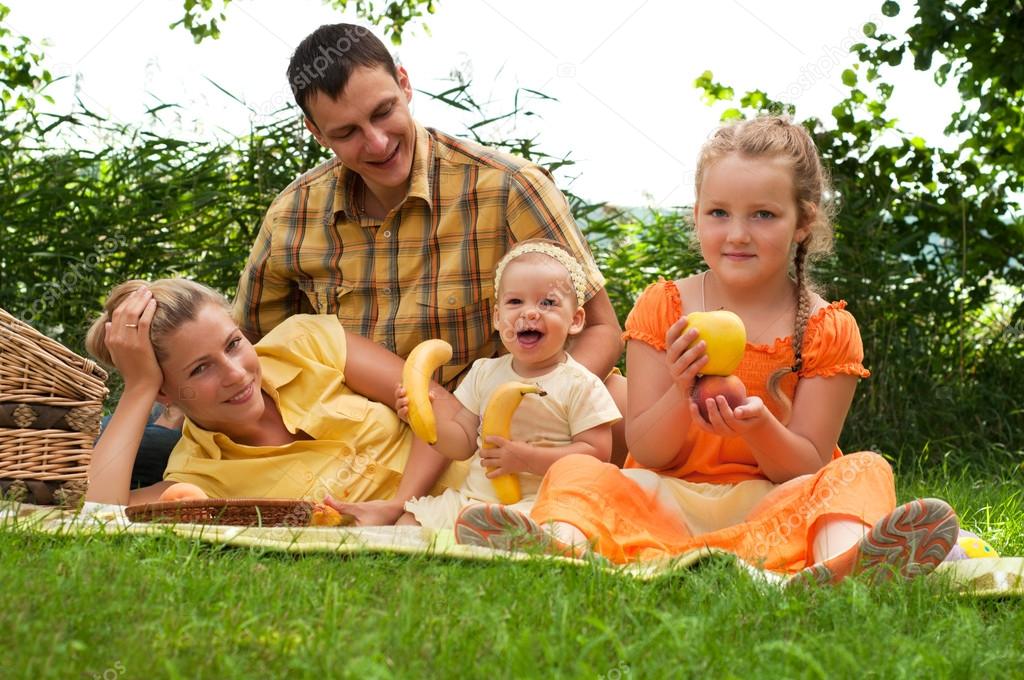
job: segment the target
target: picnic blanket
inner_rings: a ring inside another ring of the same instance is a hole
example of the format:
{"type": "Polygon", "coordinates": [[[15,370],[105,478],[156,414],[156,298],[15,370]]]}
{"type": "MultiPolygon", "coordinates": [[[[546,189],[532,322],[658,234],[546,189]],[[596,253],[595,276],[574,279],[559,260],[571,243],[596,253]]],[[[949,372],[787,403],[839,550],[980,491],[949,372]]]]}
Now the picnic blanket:
{"type": "MultiPolygon", "coordinates": [[[[51,506],[6,503],[0,505],[0,530],[41,532],[54,535],[113,534],[168,535],[214,544],[291,553],[331,553],[341,555],[368,553],[391,553],[466,560],[547,560],[582,566],[589,565],[631,577],[647,580],[663,577],[711,560],[725,560],[755,578],[782,586],[786,576],[762,570],[724,551],[711,548],[696,550],[668,559],[619,566],[591,559],[507,551],[457,544],[451,531],[437,531],[415,526],[359,527],[246,527],[189,523],[167,524],[128,521],[120,506],[103,506],[88,513],[78,513],[51,506]]],[[[948,578],[963,594],[976,597],[1024,597],[1024,556],[944,561],[929,578],[948,578]]]]}

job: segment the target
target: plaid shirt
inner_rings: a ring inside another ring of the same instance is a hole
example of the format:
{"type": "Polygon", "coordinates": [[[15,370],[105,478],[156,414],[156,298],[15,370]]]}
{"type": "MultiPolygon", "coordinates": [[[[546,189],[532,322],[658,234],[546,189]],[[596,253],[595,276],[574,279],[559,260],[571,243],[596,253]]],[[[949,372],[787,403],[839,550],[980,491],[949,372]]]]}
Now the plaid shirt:
{"type": "Polygon", "coordinates": [[[568,246],[580,261],[587,276],[586,300],[590,300],[605,283],[561,193],[545,169],[524,160],[417,125],[410,184],[406,199],[381,222],[359,214],[355,207],[356,175],[334,159],[302,175],[275,199],[265,218],[240,281],[234,313],[243,330],[260,338],[288,317],[300,313],[336,314],[345,328],[373,340],[404,357],[423,339],[441,338],[453,345],[453,359],[436,376],[447,389],[454,389],[474,360],[497,355],[501,343],[492,326],[494,268],[513,243],[530,238],[550,238],[568,246]]]}

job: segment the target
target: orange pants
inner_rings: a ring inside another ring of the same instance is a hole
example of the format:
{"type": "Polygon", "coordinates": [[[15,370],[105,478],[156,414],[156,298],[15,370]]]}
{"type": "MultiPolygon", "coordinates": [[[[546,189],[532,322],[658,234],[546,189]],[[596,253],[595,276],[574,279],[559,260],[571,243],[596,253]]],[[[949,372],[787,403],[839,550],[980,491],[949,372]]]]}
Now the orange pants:
{"type": "Polygon", "coordinates": [[[618,468],[585,455],[569,455],[552,465],[542,483],[531,517],[537,522],[564,521],[580,529],[594,543],[594,550],[616,563],[669,557],[706,546],[724,549],[757,566],[774,571],[795,572],[812,563],[810,549],[821,520],[828,517],[856,520],[870,527],[895,508],[894,482],[891,467],[881,456],[865,451],[835,458],[816,473],[774,489],[750,513],[743,523],[693,537],[679,514],[659,503],[654,496],[623,475],[618,468]]]}

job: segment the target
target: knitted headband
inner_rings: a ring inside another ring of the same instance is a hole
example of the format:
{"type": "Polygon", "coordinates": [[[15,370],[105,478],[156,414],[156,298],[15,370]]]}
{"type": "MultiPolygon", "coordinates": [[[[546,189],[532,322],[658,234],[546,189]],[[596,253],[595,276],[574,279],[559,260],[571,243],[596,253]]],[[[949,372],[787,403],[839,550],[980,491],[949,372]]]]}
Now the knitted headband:
{"type": "Polygon", "coordinates": [[[499,262],[495,271],[495,291],[500,290],[500,283],[505,267],[516,258],[527,253],[540,253],[548,256],[555,260],[565,267],[570,276],[575,293],[578,306],[582,307],[585,301],[586,279],[581,266],[575,258],[564,250],[556,246],[542,242],[526,242],[512,248],[499,262]]]}

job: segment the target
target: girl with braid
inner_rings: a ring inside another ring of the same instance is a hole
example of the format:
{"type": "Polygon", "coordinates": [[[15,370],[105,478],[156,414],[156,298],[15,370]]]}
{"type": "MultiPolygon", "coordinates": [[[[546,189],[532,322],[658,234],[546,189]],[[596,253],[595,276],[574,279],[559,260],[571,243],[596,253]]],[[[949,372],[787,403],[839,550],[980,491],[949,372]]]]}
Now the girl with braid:
{"type": "Polygon", "coordinates": [[[592,550],[617,563],[666,557],[705,547],[724,549],[759,567],[791,576],[798,582],[834,582],[848,575],[870,570],[872,579],[925,574],[940,563],[958,539],[958,522],[950,506],[937,499],[922,499],[896,508],[892,470],[882,457],[870,451],[843,455],[836,444],[859,380],[867,377],[858,327],[843,301],[827,303],[812,288],[809,263],[831,250],[831,193],[825,171],[807,130],[781,117],[764,117],[719,129],[702,148],[696,170],[695,234],[708,270],[677,281],[656,281],[641,294],[626,322],[628,393],[626,429],[630,455],[623,471],[588,456],[568,456],[551,465],[530,516],[499,508],[478,509],[477,530],[457,536],[461,541],[507,548],[537,540],[554,550],[592,550]],[[733,409],[723,397],[706,401],[706,419],[690,397],[696,380],[707,360],[705,345],[684,318],[689,312],[723,309],[737,313],[748,331],[744,357],[736,372],[749,396],[733,409]]]}

